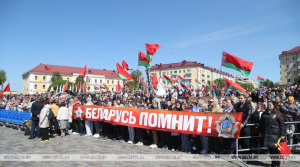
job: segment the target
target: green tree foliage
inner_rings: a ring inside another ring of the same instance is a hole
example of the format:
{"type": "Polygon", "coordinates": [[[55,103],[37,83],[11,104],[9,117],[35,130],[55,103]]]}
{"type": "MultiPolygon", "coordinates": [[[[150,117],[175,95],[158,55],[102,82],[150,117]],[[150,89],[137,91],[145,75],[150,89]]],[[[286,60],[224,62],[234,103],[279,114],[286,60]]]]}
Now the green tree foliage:
{"type": "Polygon", "coordinates": [[[59,72],[53,72],[51,80],[52,83],[56,82],[54,81],[62,80],[62,77],[59,72]]]}
{"type": "Polygon", "coordinates": [[[224,87],[224,80],[222,79],[217,79],[215,80],[214,81],[214,82],[222,87],[224,87]]]}
{"type": "Polygon", "coordinates": [[[138,77],[142,76],[142,72],[139,70],[133,70],[130,74],[131,76],[137,80],[138,78],[138,77]]]}
{"type": "Polygon", "coordinates": [[[80,74],[76,79],[74,85],[77,85],[79,83],[83,84],[84,82],[84,81],[81,76],[80,74]]]}
{"type": "Polygon", "coordinates": [[[6,72],[4,70],[0,70],[0,85],[4,83],[5,83],[6,79],[7,79],[6,76],[6,72]]]}
{"type": "Polygon", "coordinates": [[[236,82],[240,84],[242,88],[246,90],[250,90],[254,89],[254,85],[251,83],[246,83],[236,82]]]}
{"type": "Polygon", "coordinates": [[[261,85],[259,86],[264,86],[269,88],[274,87],[274,84],[271,80],[267,79],[263,82],[259,84],[261,85]]]}
{"type": "Polygon", "coordinates": [[[299,85],[300,83],[300,75],[295,81],[294,83],[295,85],[299,85]]]}
{"type": "Polygon", "coordinates": [[[279,88],[280,86],[280,84],[279,83],[275,83],[274,86],[275,88],[279,88]]]}
{"type": "Polygon", "coordinates": [[[142,84],[141,86],[141,80],[140,82],[138,78],[141,76],[142,76],[142,72],[139,70],[133,70],[130,74],[132,77],[136,79],[136,82],[129,82],[130,86],[130,89],[136,89],[138,83],[139,88],[141,88],[142,84]]]}

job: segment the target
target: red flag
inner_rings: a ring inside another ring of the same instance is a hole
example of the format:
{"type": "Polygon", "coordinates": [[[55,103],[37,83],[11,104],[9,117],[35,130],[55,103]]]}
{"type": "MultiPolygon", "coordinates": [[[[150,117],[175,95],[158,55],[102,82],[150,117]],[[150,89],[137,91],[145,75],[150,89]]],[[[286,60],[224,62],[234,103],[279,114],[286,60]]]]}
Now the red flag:
{"type": "Polygon", "coordinates": [[[222,66],[229,68],[234,69],[241,72],[243,76],[247,76],[249,75],[251,71],[253,66],[253,62],[250,62],[242,59],[231,54],[227,53],[223,51],[222,60],[222,66]]]}
{"type": "Polygon", "coordinates": [[[145,88],[147,88],[147,85],[144,81],[142,77],[140,77],[140,79],[142,82],[145,88]]]}
{"type": "Polygon", "coordinates": [[[72,90],[74,82],[72,82],[71,89],[72,90]]]}
{"type": "Polygon", "coordinates": [[[128,81],[137,81],[129,74],[127,74],[129,73],[118,64],[120,63],[117,63],[117,70],[119,74],[119,76],[120,78],[125,80],[128,81]]]}
{"type": "Polygon", "coordinates": [[[249,96],[249,95],[238,83],[230,81],[229,79],[225,78],[224,79],[226,80],[226,84],[229,85],[231,85],[233,89],[234,89],[240,93],[241,94],[245,94],[248,98],[249,96]]]}
{"type": "Polygon", "coordinates": [[[122,64],[123,68],[127,71],[133,70],[134,69],[129,69],[128,64],[123,60],[122,59],[122,64]]]}
{"type": "Polygon", "coordinates": [[[79,92],[79,82],[78,80],[77,89],[79,92]]]}
{"type": "Polygon", "coordinates": [[[124,86],[129,87],[131,87],[129,86],[131,85],[126,82],[124,82],[124,86]]]}
{"type": "Polygon", "coordinates": [[[187,90],[191,88],[181,82],[180,83],[181,87],[185,90],[187,90]]]}
{"type": "Polygon", "coordinates": [[[152,79],[152,83],[154,90],[158,90],[157,89],[158,80],[157,77],[155,73],[153,73],[152,79]]]}
{"type": "Polygon", "coordinates": [[[156,53],[157,49],[159,49],[161,46],[158,44],[151,44],[145,43],[147,51],[147,54],[152,55],[154,55],[156,53]]]}
{"type": "Polygon", "coordinates": [[[105,85],[107,84],[103,83],[105,89],[108,91],[110,89],[105,85]]]}
{"type": "Polygon", "coordinates": [[[85,74],[86,74],[87,70],[87,64],[86,64],[79,74],[80,74],[83,79],[85,74]]]}
{"type": "Polygon", "coordinates": [[[187,80],[182,77],[178,75],[177,74],[177,79],[179,79],[182,83],[182,81],[186,81],[187,80]]]}
{"type": "Polygon", "coordinates": [[[5,87],[0,95],[0,98],[3,98],[4,92],[9,91],[10,91],[10,83],[7,83],[9,84],[5,87]]]}
{"type": "Polygon", "coordinates": [[[138,66],[145,66],[146,67],[151,66],[151,60],[148,60],[146,54],[142,53],[144,52],[139,51],[138,58],[138,66]]]}
{"type": "Polygon", "coordinates": [[[89,77],[87,75],[86,78],[86,82],[88,82],[89,77]]]}
{"type": "Polygon", "coordinates": [[[116,90],[118,93],[121,89],[119,82],[119,80],[116,86],[116,90]]]}
{"type": "Polygon", "coordinates": [[[68,86],[68,82],[67,80],[66,84],[65,84],[63,89],[65,90],[63,91],[66,91],[68,86]]]}

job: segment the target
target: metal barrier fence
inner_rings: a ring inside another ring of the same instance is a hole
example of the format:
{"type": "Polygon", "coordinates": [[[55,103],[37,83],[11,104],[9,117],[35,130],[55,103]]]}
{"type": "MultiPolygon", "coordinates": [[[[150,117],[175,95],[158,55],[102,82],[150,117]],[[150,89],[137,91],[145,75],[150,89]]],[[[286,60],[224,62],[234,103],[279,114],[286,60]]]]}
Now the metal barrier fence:
{"type": "MultiPolygon", "coordinates": [[[[239,148],[238,140],[241,139],[249,139],[258,138],[262,138],[262,136],[243,136],[245,137],[240,137],[236,139],[236,156],[237,160],[238,160],[244,165],[248,167],[248,165],[239,158],[238,157],[239,152],[250,151],[262,150],[266,150],[269,148],[267,147],[258,147],[254,148],[240,149],[239,148]]],[[[300,123],[300,121],[295,121],[297,122],[285,122],[285,124],[296,124],[300,123]]],[[[250,127],[260,125],[258,124],[248,124],[246,125],[245,124],[245,128],[247,126],[250,127]]],[[[287,145],[290,146],[300,146],[300,144],[293,144],[291,145],[287,145]]],[[[300,134],[300,133],[293,133],[293,135],[295,135],[300,134]]]]}

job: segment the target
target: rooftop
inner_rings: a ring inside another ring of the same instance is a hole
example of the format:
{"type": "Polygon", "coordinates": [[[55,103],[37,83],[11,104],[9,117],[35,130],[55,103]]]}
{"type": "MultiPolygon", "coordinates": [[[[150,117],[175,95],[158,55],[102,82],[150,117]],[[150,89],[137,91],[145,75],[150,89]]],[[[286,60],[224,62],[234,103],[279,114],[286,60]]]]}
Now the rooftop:
{"type": "Polygon", "coordinates": [[[287,54],[300,53],[300,46],[298,46],[290,50],[286,51],[282,51],[282,52],[283,53],[278,56],[283,56],[287,54]]]}
{"type": "MultiPolygon", "coordinates": [[[[65,66],[53,65],[43,64],[39,64],[39,65],[27,72],[34,73],[47,73],[51,74],[54,72],[58,72],[61,74],[69,75],[73,75],[75,73],[80,73],[83,68],[84,67],[75,67],[65,66]]],[[[99,69],[95,69],[87,68],[87,72],[88,74],[97,75],[103,75],[108,78],[119,78],[118,73],[117,71],[113,70],[99,69]]]]}
{"type": "Polygon", "coordinates": [[[196,66],[200,66],[211,71],[213,71],[219,73],[221,72],[223,75],[232,76],[231,74],[221,71],[215,68],[207,67],[209,66],[204,66],[204,64],[200,63],[195,62],[197,61],[189,61],[183,60],[183,61],[178,63],[164,64],[157,64],[153,66],[152,66],[150,70],[166,69],[171,68],[181,67],[196,66]]]}

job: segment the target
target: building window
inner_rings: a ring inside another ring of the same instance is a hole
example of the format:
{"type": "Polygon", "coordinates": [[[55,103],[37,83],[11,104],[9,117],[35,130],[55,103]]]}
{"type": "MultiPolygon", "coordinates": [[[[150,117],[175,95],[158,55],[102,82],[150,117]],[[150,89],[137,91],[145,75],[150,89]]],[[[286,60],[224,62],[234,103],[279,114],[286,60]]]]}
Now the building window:
{"type": "Polygon", "coordinates": [[[188,69],[187,72],[190,72],[190,69],[188,69]]]}
{"type": "Polygon", "coordinates": [[[90,90],[90,87],[88,87],[88,90],[90,90]]]}
{"type": "Polygon", "coordinates": [[[112,81],[112,84],[114,84],[114,81],[112,81]]]}
{"type": "Polygon", "coordinates": [[[211,76],[207,75],[207,79],[208,78],[211,76]]]}
{"type": "Polygon", "coordinates": [[[298,72],[294,71],[294,75],[298,74],[296,73],[298,72]]]}
{"type": "Polygon", "coordinates": [[[286,61],[289,61],[289,58],[286,58],[286,61]]]}
{"type": "Polygon", "coordinates": [[[107,84],[109,84],[109,80],[107,80],[107,84]]]}
{"type": "Polygon", "coordinates": [[[167,72],[167,76],[169,73],[170,72],[167,72]]]}
{"type": "Polygon", "coordinates": [[[287,75],[290,75],[290,72],[287,72],[287,75]]]}
{"type": "Polygon", "coordinates": [[[38,80],[38,76],[35,76],[35,80],[38,80]]]}
{"type": "Polygon", "coordinates": [[[172,71],[170,71],[170,75],[172,75],[172,71]]]}
{"type": "Polygon", "coordinates": [[[206,80],[202,80],[202,83],[206,82],[204,81],[206,80]]]}
{"type": "Polygon", "coordinates": [[[66,79],[69,81],[69,78],[66,79]]]}
{"type": "Polygon", "coordinates": [[[191,74],[186,74],[185,77],[191,77],[191,74]]]}
{"type": "Polygon", "coordinates": [[[37,84],[35,84],[34,87],[34,89],[37,89],[37,84]]]}
{"type": "Polygon", "coordinates": [[[179,73],[181,73],[181,70],[179,70],[179,73]]]}
{"type": "Polygon", "coordinates": [[[97,79],[95,79],[95,83],[97,83],[97,79]]]}
{"type": "Polygon", "coordinates": [[[41,86],[44,88],[42,89],[46,89],[46,86],[45,85],[41,86]]]}
{"type": "Polygon", "coordinates": [[[296,68],[296,64],[294,62],[293,67],[296,68]]]}
{"type": "Polygon", "coordinates": [[[178,73],[176,72],[178,71],[174,71],[174,74],[178,73]]]}
{"type": "Polygon", "coordinates": [[[287,67],[285,68],[289,68],[289,64],[285,66],[287,67]]]}
{"type": "Polygon", "coordinates": [[[46,79],[46,76],[43,76],[43,81],[47,80],[46,79]]]}
{"type": "Polygon", "coordinates": [[[296,78],[294,78],[294,83],[296,80],[296,78]]]}
{"type": "Polygon", "coordinates": [[[112,91],[114,91],[114,88],[112,88],[112,91]]]}
{"type": "Polygon", "coordinates": [[[185,73],[185,70],[183,70],[183,73],[185,73]]]}
{"type": "Polygon", "coordinates": [[[297,58],[293,57],[293,61],[294,60],[297,58]]]}
{"type": "Polygon", "coordinates": [[[288,84],[290,81],[290,79],[287,79],[288,84]]]}
{"type": "Polygon", "coordinates": [[[100,80],[100,84],[102,84],[102,80],[100,80]]]}

